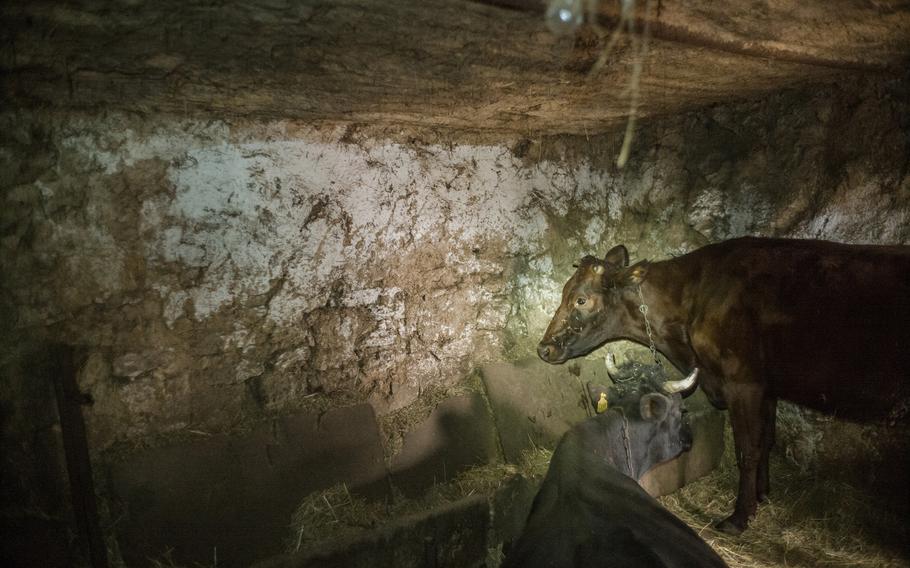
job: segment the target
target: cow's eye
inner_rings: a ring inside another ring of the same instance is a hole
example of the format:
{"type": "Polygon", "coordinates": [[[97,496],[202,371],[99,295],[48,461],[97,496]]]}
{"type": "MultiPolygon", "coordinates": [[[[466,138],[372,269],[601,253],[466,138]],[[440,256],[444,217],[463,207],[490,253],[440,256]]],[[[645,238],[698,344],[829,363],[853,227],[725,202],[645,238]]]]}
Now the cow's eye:
{"type": "Polygon", "coordinates": [[[577,298],[576,303],[578,305],[584,305],[586,302],[586,298],[582,297],[578,297],[580,298],[577,298]]]}

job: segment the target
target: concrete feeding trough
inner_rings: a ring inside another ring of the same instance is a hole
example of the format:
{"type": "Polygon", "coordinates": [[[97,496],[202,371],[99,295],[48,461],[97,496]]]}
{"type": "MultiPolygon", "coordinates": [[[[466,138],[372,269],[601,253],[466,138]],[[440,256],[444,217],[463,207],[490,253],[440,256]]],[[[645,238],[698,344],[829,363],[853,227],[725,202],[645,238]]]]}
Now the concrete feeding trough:
{"type": "MultiPolygon", "coordinates": [[[[172,562],[240,566],[255,563],[264,568],[343,565],[450,566],[482,565],[490,556],[499,558],[521,531],[552,451],[566,429],[595,414],[588,386],[610,383],[603,361],[581,360],[557,368],[532,359],[514,363],[494,363],[481,368],[482,390],[444,398],[404,436],[401,451],[384,459],[382,430],[369,404],[333,409],[323,414],[305,413],[272,421],[236,437],[225,435],[139,451],[108,466],[109,487],[122,518],[116,530],[124,560],[138,566],[165,553],[172,562]],[[298,508],[308,497],[321,509],[322,516],[301,517],[298,508]],[[305,525],[328,525],[311,532],[305,525]],[[529,467],[529,455],[536,456],[537,463],[529,467]]],[[[641,483],[651,495],[664,495],[713,469],[723,452],[723,417],[698,392],[686,401],[694,438],[693,450],[646,473],[641,483]]]]}

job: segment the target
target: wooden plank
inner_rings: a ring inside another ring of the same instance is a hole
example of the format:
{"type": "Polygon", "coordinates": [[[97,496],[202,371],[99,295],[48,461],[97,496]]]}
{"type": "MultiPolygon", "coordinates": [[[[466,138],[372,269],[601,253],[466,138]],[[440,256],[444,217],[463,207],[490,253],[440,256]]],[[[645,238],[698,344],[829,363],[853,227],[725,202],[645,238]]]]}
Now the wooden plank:
{"type": "Polygon", "coordinates": [[[75,350],[70,346],[58,344],[50,347],[48,360],[49,364],[48,372],[54,385],[65,452],[76,531],[85,556],[89,559],[93,568],[104,568],[108,566],[107,551],[100,527],[87,438],[81,407],[86,398],[79,390],[76,378],[77,374],[75,350]]]}
{"type": "MultiPolygon", "coordinates": [[[[291,3],[227,1],[218,5],[164,0],[116,10],[101,4],[66,7],[49,0],[36,0],[0,10],[0,97],[12,108],[168,114],[190,119],[279,119],[374,124],[405,128],[436,127],[527,136],[552,133],[598,133],[624,123],[630,107],[626,87],[636,53],[622,40],[597,77],[586,76],[601,50],[594,35],[560,39],[547,31],[538,0],[437,0],[374,2],[367,0],[313,0],[291,3]]],[[[767,3],[757,10],[751,2],[661,2],[651,17],[653,39],[642,77],[639,117],[658,116],[813,82],[828,81],[835,75],[889,71],[910,55],[910,10],[896,2],[862,3],[849,2],[767,3]]],[[[615,23],[617,1],[601,3],[601,25],[615,23]]]]}
{"type": "MultiPolygon", "coordinates": [[[[651,12],[645,12],[646,0],[636,0],[634,13],[638,30],[646,19],[655,39],[679,43],[681,48],[694,47],[723,51],[749,57],[758,57],[842,69],[865,70],[881,70],[903,66],[910,51],[910,5],[904,0],[884,0],[873,2],[858,2],[851,0],[832,0],[801,2],[776,2],[771,0],[720,2],[713,0],[650,0],[651,12]]],[[[542,15],[547,0],[475,0],[481,3],[542,15]]],[[[614,26],[620,18],[620,2],[616,0],[596,0],[598,23],[606,28],[614,26]]]]}

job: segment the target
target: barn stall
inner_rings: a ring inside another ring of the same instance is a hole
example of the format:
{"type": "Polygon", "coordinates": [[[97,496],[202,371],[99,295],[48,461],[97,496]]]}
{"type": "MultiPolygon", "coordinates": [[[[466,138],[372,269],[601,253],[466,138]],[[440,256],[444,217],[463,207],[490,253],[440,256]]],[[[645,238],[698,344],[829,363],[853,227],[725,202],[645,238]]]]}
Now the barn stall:
{"type": "MultiPolygon", "coordinates": [[[[3,565],[20,566],[498,566],[520,529],[561,432],[592,414],[583,385],[604,380],[603,357],[608,350],[627,360],[648,361],[648,347],[622,341],[563,366],[546,366],[534,352],[578,259],[625,243],[634,259],[674,258],[710,243],[745,235],[827,239],[847,243],[910,244],[910,8],[902,1],[808,3],[526,0],[156,2],[42,1],[2,6],[0,172],[0,401],[3,565]]],[[[645,485],[734,566],[909,566],[906,423],[857,425],[784,404],[778,410],[779,438],[772,457],[772,494],[744,535],[727,537],[711,528],[732,509],[737,474],[728,425],[702,398],[691,403],[698,427],[692,455],[656,474],[645,485]]]]}

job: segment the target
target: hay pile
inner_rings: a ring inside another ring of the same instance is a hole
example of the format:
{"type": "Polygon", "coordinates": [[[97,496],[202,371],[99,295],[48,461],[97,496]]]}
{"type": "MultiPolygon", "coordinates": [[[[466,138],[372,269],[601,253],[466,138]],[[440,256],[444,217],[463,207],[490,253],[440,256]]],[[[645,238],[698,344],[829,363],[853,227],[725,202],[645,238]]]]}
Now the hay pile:
{"type": "Polygon", "coordinates": [[[771,463],[771,495],[769,501],[761,504],[747,531],[738,536],[730,536],[714,531],[711,525],[733,511],[738,473],[735,463],[731,430],[725,432],[726,451],[720,466],[709,475],[660,500],[664,506],[691,526],[715,549],[732,568],[815,566],[910,567],[910,531],[904,518],[886,510],[866,493],[847,483],[809,472],[773,453],[771,463]]]}
{"type": "Polygon", "coordinates": [[[533,478],[541,478],[546,473],[552,453],[542,448],[523,452],[520,464],[516,465],[503,463],[489,464],[468,469],[462,472],[449,482],[435,485],[421,499],[409,499],[397,494],[390,502],[369,501],[352,494],[344,484],[339,484],[322,491],[311,493],[300,504],[292,518],[290,536],[287,540],[287,551],[293,553],[329,539],[345,539],[363,530],[375,528],[401,517],[425,511],[429,511],[474,495],[492,496],[502,485],[517,475],[533,478]]]}
{"type": "MultiPolygon", "coordinates": [[[[910,527],[903,516],[884,507],[867,493],[831,475],[816,474],[785,459],[783,452],[773,454],[771,465],[771,499],[761,505],[748,530],[737,537],[713,531],[712,524],[730,513],[734,505],[738,472],[735,464],[732,436],[728,426],[725,435],[726,450],[720,466],[709,475],[660,500],[665,507],[688,524],[721,555],[731,568],[846,566],[875,567],[910,567],[910,527]]],[[[325,539],[346,538],[361,530],[375,528],[400,517],[433,509],[475,494],[490,495],[517,474],[539,479],[545,475],[551,456],[549,451],[537,450],[525,454],[521,465],[493,464],[467,470],[448,483],[437,485],[421,499],[396,498],[388,502],[369,502],[352,494],[342,484],[309,495],[295,513],[287,548],[291,552],[316,545],[325,539]]],[[[487,565],[494,566],[499,563],[491,560],[487,565]]]]}

